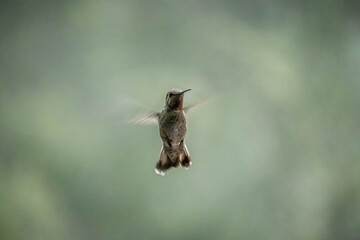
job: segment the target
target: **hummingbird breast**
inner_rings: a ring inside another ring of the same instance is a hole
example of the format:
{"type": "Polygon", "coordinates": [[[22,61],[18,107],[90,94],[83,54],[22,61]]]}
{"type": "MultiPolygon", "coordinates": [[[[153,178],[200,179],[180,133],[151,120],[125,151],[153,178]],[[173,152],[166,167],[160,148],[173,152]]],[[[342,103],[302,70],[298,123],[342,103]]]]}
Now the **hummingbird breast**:
{"type": "Polygon", "coordinates": [[[184,112],[181,110],[174,110],[170,111],[164,110],[160,113],[159,120],[159,125],[160,135],[164,144],[166,150],[167,149],[171,148],[174,150],[180,146],[180,145],[184,140],[186,132],[186,120],[184,112]]]}

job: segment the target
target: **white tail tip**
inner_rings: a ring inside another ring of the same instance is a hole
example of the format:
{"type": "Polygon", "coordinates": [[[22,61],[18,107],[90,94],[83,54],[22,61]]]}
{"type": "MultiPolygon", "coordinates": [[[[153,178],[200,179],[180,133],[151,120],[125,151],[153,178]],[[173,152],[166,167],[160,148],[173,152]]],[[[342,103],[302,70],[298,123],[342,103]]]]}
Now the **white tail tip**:
{"type": "Polygon", "coordinates": [[[155,168],[155,173],[161,176],[165,176],[165,172],[163,171],[161,171],[155,168]]]}
{"type": "Polygon", "coordinates": [[[184,170],[189,170],[189,169],[192,164],[192,160],[191,162],[190,160],[189,165],[188,167],[183,167],[186,169],[184,170]]]}

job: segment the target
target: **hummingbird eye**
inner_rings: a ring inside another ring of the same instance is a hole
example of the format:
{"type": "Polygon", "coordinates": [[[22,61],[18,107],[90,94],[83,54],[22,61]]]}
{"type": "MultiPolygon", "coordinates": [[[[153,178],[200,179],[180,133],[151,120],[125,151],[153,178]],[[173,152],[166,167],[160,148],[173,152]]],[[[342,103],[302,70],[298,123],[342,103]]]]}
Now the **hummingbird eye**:
{"type": "Polygon", "coordinates": [[[173,95],[173,93],[169,93],[169,97],[172,97],[173,95]]]}

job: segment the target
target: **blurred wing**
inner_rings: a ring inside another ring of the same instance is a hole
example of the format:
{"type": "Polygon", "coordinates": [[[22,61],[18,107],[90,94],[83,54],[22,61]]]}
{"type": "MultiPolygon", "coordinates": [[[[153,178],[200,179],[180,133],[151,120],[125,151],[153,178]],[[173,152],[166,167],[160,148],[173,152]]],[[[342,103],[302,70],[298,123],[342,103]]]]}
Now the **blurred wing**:
{"type": "Polygon", "coordinates": [[[190,111],[190,113],[192,112],[196,112],[198,108],[197,105],[198,104],[193,104],[189,105],[183,108],[183,110],[187,115],[190,111]]]}
{"type": "Polygon", "coordinates": [[[136,117],[131,120],[131,122],[135,124],[146,125],[154,125],[158,124],[159,117],[160,113],[156,112],[148,112],[150,113],[143,114],[136,117]]]}
{"type": "Polygon", "coordinates": [[[192,104],[189,105],[183,108],[183,111],[187,114],[196,112],[204,105],[209,101],[208,98],[207,100],[203,100],[199,102],[192,104]]]}

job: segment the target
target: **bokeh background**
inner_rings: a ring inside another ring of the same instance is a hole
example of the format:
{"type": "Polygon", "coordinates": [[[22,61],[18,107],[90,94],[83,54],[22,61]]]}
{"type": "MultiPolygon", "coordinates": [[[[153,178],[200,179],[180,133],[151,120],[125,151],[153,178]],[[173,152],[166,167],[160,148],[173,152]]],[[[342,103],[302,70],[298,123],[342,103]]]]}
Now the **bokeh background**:
{"type": "Polygon", "coordinates": [[[358,1],[259,1],[142,1],[0,1],[0,239],[304,239],[360,239],[360,32],[360,5],[358,1]],[[157,127],[130,125],[127,120],[132,116],[146,110],[161,110],[164,105],[165,93],[172,88],[193,88],[184,98],[187,104],[209,99],[198,112],[188,116],[187,144],[194,163],[189,172],[181,168],[171,170],[165,177],[155,176],[154,169],[161,145],[157,127]]]}

